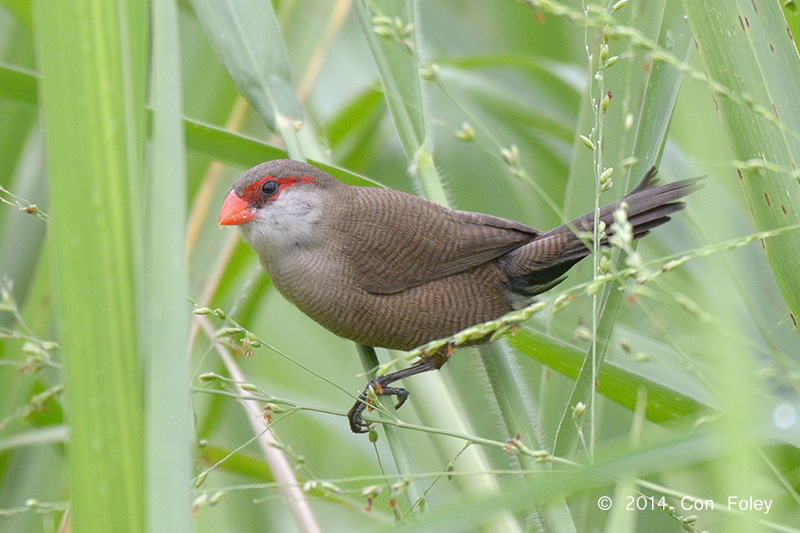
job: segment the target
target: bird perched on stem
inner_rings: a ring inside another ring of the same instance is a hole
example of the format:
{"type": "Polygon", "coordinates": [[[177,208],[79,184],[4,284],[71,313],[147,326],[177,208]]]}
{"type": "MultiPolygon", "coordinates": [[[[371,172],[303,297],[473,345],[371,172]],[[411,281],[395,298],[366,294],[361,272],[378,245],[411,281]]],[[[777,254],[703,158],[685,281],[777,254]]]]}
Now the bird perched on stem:
{"type": "MultiPolygon", "coordinates": [[[[243,238],[258,255],[261,264],[280,293],[311,318],[335,334],[365,345],[407,351],[435,339],[445,338],[472,325],[493,320],[530,302],[534,296],[560,283],[569,269],[592,251],[579,234],[593,232],[594,211],[544,233],[518,222],[483,214],[449,209],[415,196],[389,189],[347,186],[314,166],[293,160],[273,160],[253,167],[235,181],[222,206],[219,225],[239,225],[243,238]]],[[[668,220],[671,214],[686,207],[680,199],[701,187],[696,178],[655,186],[656,169],[652,168],[637,187],[617,202],[600,208],[599,219],[610,229],[614,211],[624,200],[635,240],[668,220]]],[[[388,386],[402,378],[442,367],[448,354],[441,350],[406,369],[379,377],[368,385],[348,414],[352,431],[365,432],[362,416],[370,386],[379,394],[395,395],[398,408],[409,395],[404,389],[388,386]]]]}

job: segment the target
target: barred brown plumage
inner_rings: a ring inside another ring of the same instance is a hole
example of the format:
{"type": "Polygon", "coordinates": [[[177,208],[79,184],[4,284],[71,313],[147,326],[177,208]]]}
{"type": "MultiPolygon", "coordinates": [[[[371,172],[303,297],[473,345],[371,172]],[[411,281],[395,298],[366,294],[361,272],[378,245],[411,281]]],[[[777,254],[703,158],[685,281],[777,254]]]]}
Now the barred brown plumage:
{"type": "MultiPolygon", "coordinates": [[[[218,223],[240,225],[244,240],[253,248],[278,291],[298,308],[333,333],[369,346],[408,350],[432,340],[446,337],[475,324],[495,319],[560,282],[568,270],[591,251],[574,231],[592,232],[594,211],[545,233],[520,223],[488,215],[449,209],[412,195],[388,189],[348,186],[309,164],[288,160],[275,160],[253,167],[236,180],[223,205],[218,223]]],[[[656,186],[653,167],[639,185],[618,202],[600,208],[599,219],[610,227],[616,207],[626,201],[634,239],[669,220],[669,215],[686,207],[679,199],[702,186],[697,178],[656,186]]],[[[405,370],[382,377],[377,382],[386,393],[397,395],[400,404],[408,394],[403,390],[386,386],[406,376],[440,367],[447,359],[440,353],[405,370]]],[[[363,432],[360,414],[365,405],[357,403],[351,411],[351,429],[363,432]]]]}

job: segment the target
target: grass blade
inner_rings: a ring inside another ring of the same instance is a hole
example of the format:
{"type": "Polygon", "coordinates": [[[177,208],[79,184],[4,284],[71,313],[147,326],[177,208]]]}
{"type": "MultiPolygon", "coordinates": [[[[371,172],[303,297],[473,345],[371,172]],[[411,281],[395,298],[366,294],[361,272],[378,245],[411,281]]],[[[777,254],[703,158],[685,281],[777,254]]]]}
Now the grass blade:
{"type": "Polygon", "coordinates": [[[143,438],[141,377],[137,350],[134,257],[135,228],[131,225],[143,160],[146,14],[145,6],[133,6],[126,12],[124,4],[85,0],[64,4],[34,3],[35,35],[41,79],[40,91],[50,177],[51,251],[57,318],[64,355],[64,374],[69,403],[70,444],[69,448],[70,528],[76,531],[142,531],[144,507],[143,486],[143,438]]]}
{"type": "MultiPolygon", "coordinates": [[[[796,104],[796,96],[800,91],[800,58],[778,3],[727,0],[722,2],[684,2],[685,7],[704,67],[708,74],[729,148],[735,160],[736,169],[757,227],[761,231],[795,225],[800,222],[800,179],[796,170],[800,164],[800,109],[796,104]]],[[[800,311],[800,232],[792,231],[763,242],[767,258],[796,328],[800,311]]]]}
{"type": "Polygon", "coordinates": [[[414,38],[415,28],[412,2],[407,1],[402,2],[379,0],[371,3],[377,14],[373,16],[364,0],[356,0],[353,5],[380,74],[386,100],[399,138],[408,159],[413,161],[417,151],[422,145],[425,139],[425,127],[414,38]],[[383,37],[378,36],[380,30],[383,37]]]}
{"type": "MultiPolygon", "coordinates": [[[[559,495],[572,494],[609,486],[621,477],[633,475],[645,476],[651,473],[675,470],[714,458],[719,446],[717,437],[709,432],[685,434],[665,441],[635,449],[613,452],[601,457],[593,464],[536,478],[521,486],[505,491],[503,495],[457,502],[439,509],[408,529],[412,531],[427,531],[444,527],[457,530],[471,527],[479,517],[490,511],[495,512],[500,509],[522,510],[532,503],[538,504],[550,501],[559,495]]],[[[615,506],[624,503],[614,501],[615,506]]]]}
{"type": "Polygon", "coordinates": [[[148,531],[190,531],[190,506],[189,481],[191,477],[189,399],[188,345],[189,329],[188,279],[183,256],[186,219],[186,156],[184,132],[181,111],[183,107],[178,43],[177,6],[173,1],[153,3],[152,92],[152,162],[150,174],[147,179],[145,251],[144,288],[142,343],[145,354],[146,392],[145,402],[146,424],[145,438],[147,503],[146,522],[148,531]]]}
{"type": "MultiPolygon", "coordinates": [[[[643,389],[647,391],[647,400],[645,418],[653,422],[662,423],[687,415],[698,414],[710,407],[706,400],[691,395],[650,379],[643,375],[628,371],[610,362],[604,362],[599,371],[597,392],[632,411],[636,404],[638,390],[643,389]]],[[[508,337],[509,343],[518,351],[537,360],[567,377],[578,378],[585,355],[580,350],[558,340],[531,331],[525,328],[519,328],[516,335],[508,337]]],[[[562,427],[575,426],[571,418],[562,422],[562,427]]]]}
{"type": "Polygon", "coordinates": [[[218,56],[233,79],[238,90],[258,111],[273,131],[279,132],[288,125],[301,122],[303,115],[291,85],[288,60],[278,24],[272,7],[269,3],[256,0],[193,0],[192,4],[209,40],[218,56]]]}

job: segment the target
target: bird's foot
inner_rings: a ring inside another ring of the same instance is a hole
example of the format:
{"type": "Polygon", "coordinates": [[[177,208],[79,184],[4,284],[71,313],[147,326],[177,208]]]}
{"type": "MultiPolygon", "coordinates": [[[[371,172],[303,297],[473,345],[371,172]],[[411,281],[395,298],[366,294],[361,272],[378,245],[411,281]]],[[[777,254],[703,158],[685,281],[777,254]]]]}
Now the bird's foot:
{"type": "Polygon", "coordinates": [[[359,396],[357,401],[348,413],[348,418],[351,430],[355,433],[367,433],[370,429],[370,424],[363,421],[362,416],[365,408],[372,409],[369,398],[370,389],[374,390],[375,394],[393,396],[397,397],[396,409],[402,406],[410,395],[405,389],[396,387],[388,387],[393,383],[408,377],[439,368],[447,361],[447,357],[440,357],[434,356],[423,360],[412,366],[370,381],[366,388],[359,396]]]}
{"type": "Polygon", "coordinates": [[[365,389],[359,396],[357,401],[349,411],[347,415],[352,433],[365,433],[369,431],[371,426],[370,423],[365,423],[362,418],[362,414],[366,408],[372,409],[371,403],[369,399],[369,392],[372,388],[377,395],[386,396],[394,396],[398,399],[395,405],[395,409],[399,409],[405,402],[409,395],[408,391],[402,388],[394,387],[386,387],[381,384],[381,378],[370,382],[365,389]]]}

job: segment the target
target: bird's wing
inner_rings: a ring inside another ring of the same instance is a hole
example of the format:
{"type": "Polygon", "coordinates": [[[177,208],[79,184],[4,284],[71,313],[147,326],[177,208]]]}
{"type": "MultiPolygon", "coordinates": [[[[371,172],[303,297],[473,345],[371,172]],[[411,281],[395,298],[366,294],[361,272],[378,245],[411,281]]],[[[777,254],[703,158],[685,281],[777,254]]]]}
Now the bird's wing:
{"type": "Polygon", "coordinates": [[[342,202],[350,207],[338,218],[337,229],[342,232],[343,252],[349,259],[360,286],[368,292],[376,294],[391,294],[464,271],[492,260],[532,240],[540,233],[536,230],[519,223],[488,215],[448,209],[414,196],[391,190],[349,188],[354,201],[342,202]]]}

